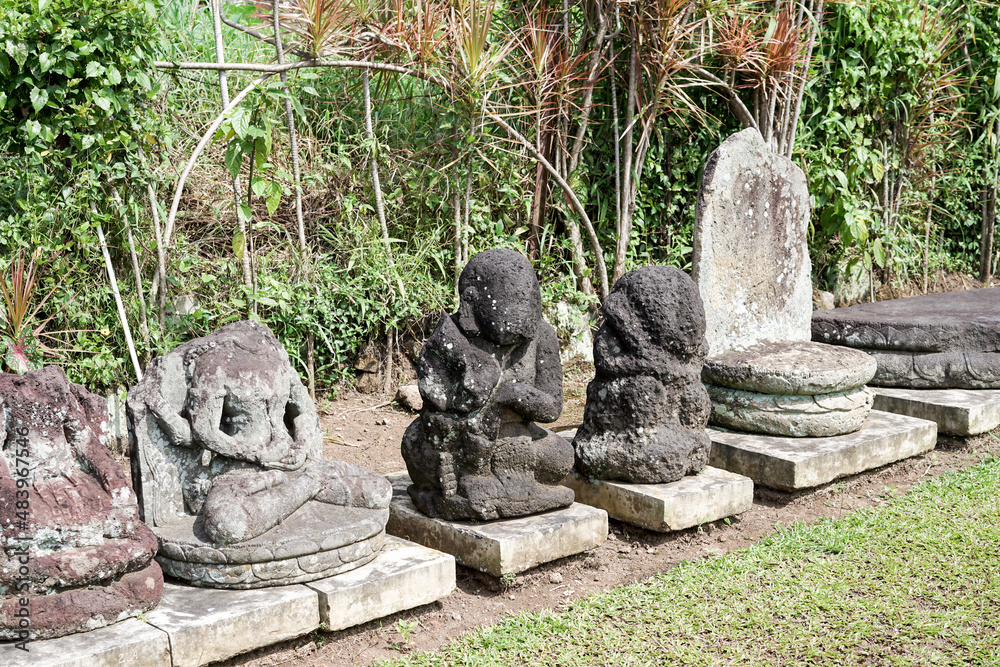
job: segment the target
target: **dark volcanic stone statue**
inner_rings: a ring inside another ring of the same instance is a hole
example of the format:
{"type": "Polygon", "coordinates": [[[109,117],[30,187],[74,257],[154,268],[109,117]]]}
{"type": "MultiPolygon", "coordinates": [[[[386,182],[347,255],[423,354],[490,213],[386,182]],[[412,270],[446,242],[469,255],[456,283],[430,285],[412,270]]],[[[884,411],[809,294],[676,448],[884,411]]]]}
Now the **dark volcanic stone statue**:
{"type": "Polygon", "coordinates": [[[135,497],[126,475],[102,444],[107,440],[108,409],[104,399],[69,381],[61,368],[49,366],[22,376],[0,374],[0,415],[3,421],[0,488],[0,640],[44,639],[99,628],[151,609],[160,601],[163,583],[161,569],[153,559],[157,541],[151,530],[140,521],[135,497]],[[21,620],[27,615],[30,627],[29,636],[21,635],[21,620]],[[23,612],[22,598],[27,599],[27,613],[23,612]]]}
{"type": "Polygon", "coordinates": [[[586,477],[640,483],[668,483],[701,471],[707,462],[711,442],[705,431],[711,408],[708,394],[700,378],[708,346],[705,337],[705,314],[696,284],[684,273],[673,268],[649,266],[626,273],[616,284],[603,305],[605,322],[596,335],[594,347],[595,378],[588,386],[584,421],[573,442],[576,453],[576,469],[586,477]]]}
{"type": "Polygon", "coordinates": [[[474,256],[459,277],[460,305],[458,313],[443,317],[423,348],[418,363],[419,389],[425,403],[419,418],[409,425],[401,446],[412,483],[407,492],[423,513],[438,518],[487,520],[527,515],[570,505],[574,499],[573,491],[558,484],[573,466],[573,447],[559,436],[533,423],[556,421],[562,410],[562,375],[556,331],[542,319],[540,288],[529,261],[512,250],[492,249],[474,256]]]}
{"type": "Polygon", "coordinates": [[[250,588],[310,581],[356,568],[373,559],[381,547],[392,489],[387,479],[358,466],[322,460],[322,437],[315,406],[289,362],[287,353],[267,326],[252,322],[235,322],[209,336],[187,342],[151,363],[142,381],[130,391],[127,404],[133,460],[133,476],[144,518],[152,527],[160,542],[158,560],[168,574],[205,587],[250,588]]]}

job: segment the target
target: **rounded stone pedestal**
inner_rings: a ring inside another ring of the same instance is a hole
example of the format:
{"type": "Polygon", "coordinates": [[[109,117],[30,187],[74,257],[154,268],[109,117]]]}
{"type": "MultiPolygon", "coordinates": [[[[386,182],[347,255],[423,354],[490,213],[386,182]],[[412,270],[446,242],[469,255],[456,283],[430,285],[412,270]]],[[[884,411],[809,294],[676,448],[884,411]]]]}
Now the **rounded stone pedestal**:
{"type": "Polygon", "coordinates": [[[747,432],[800,437],[812,437],[831,436],[851,433],[860,429],[872,408],[874,396],[872,391],[864,387],[836,393],[816,395],[784,395],[750,392],[723,387],[707,386],[712,402],[711,424],[747,432]]]}
{"type": "Polygon", "coordinates": [[[727,353],[708,359],[702,372],[702,378],[706,384],[765,394],[794,395],[815,395],[836,393],[858,388],[869,382],[876,373],[877,362],[865,352],[844,347],[808,341],[763,342],[744,351],[727,353]]]}
{"type": "Polygon", "coordinates": [[[707,360],[702,375],[712,402],[711,424],[747,432],[797,437],[815,437],[841,435],[859,430],[872,408],[873,394],[863,386],[875,376],[877,362],[863,351],[808,341],[762,342],[742,351],[730,352],[707,360]]]}
{"type": "Polygon", "coordinates": [[[342,573],[366,564],[377,555],[383,543],[388,511],[346,507],[313,501],[305,504],[276,527],[254,539],[228,546],[214,545],[207,536],[200,520],[190,515],[179,517],[177,522],[153,528],[161,546],[156,559],[166,574],[198,586],[218,588],[243,589],[308,582],[342,573]]]}

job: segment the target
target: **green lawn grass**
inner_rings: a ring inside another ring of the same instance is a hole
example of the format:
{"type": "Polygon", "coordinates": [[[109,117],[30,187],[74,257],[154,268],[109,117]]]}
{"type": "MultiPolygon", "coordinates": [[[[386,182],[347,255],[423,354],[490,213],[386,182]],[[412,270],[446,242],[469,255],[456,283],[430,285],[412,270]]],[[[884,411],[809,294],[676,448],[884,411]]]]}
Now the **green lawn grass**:
{"type": "Polygon", "coordinates": [[[594,595],[559,611],[512,616],[433,652],[412,655],[384,664],[391,665],[755,665],[1000,665],[1000,458],[992,456],[970,469],[930,479],[885,506],[810,525],[785,528],[753,547],[727,555],[686,563],[644,582],[594,595]]]}

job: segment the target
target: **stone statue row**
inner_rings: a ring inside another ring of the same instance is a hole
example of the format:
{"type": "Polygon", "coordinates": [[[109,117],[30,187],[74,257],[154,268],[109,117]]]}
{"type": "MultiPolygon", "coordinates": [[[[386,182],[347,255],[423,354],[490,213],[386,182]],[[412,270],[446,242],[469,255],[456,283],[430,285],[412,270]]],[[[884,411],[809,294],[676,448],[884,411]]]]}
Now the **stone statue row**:
{"type": "MultiPolygon", "coordinates": [[[[571,442],[538,424],[556,421],[562,411],[562,372],[555,330],[543,319],[539,283],[528,260],[513,250],[490,249],[473,257],[459,277],[459,312],[443,316],[418,357],[418,379],[424,407],[403,436],[402,451],[412,484],[407,491],[420,512],[443,519],[489,521],[544,512],[573,504],[574,492],[561,483],[572,471],[591,479],[662,485],[702,471],[710,455],[706,424],[788,436],[830,435],[859,429],[872,405],[866,385],[875,372],[875,362],[864,351],[809,342],[811,306],[810,268],[806,236],[810,206],[803,173],[790,160],[770,153],[754,130],[732,136],[709,158],[699,199],[693,279],[677,269],[648,265],[620,278],[602,306],[603,322],[594,340],[595,377],[588,386],[584,419],[571,442]]],[[[198,586],[240,589],[305,582],[346,572],[375,559],[383,543],[393,488],[385,478],[359,466],[324,460],[318,412],[276,337],[264,324],[237,321],[154,360],[127,398],[132,485],[104,447],[108,423],[105,403],[51,366],[22,376],[0,375],[0,406],[4,429],[0,476],[0,641],[22,638],[21,608],[30,607],[32,640],[100,627],[154,607],[159,599],[165,574],[198,586]]]]}

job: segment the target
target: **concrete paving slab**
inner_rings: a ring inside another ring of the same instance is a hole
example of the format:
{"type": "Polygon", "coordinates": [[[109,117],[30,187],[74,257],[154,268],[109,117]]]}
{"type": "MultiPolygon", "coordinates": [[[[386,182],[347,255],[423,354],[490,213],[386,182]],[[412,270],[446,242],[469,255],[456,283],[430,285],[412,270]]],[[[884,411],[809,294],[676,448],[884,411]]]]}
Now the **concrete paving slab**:
{"type": "Polygon", "coordinates": [[[459,563],[497,577],[510,573],[518,573],[548,562],[595,548],[607,540],[608,516],[606,511],[576,503],[567,508],[525,517],[481,523],[435,519],[422,514],[414,505],[405,490],[411,483],[406,472],[389,475],[394,491],[387,528],[388,533],[453,555],[459,563]]]}
{"type": "Polygon", "coordinates": [[[409,609],[434,602],[450,594],[456,587],[456,572],[455,557],[396,537],[387,537],[386,542],[376,559],[361,568],[333,577],[305,584],[319,594],[320,620],[326,630],[333,631],[351,627],[409,609]]]}
{"type": "Polygon", "coordinates": [[[1000,390],[950,389],[913,389],[878,387],[869,387],[875,391],[874,409],[911,416],[936,422],[940,433],[963,436],[974,435],[986,432],[1000,425],[1000,390]]]}
{"type": "Polygon", "coordinates": [[[781,490],[794,490],[814,487],[844,476],[855,474],[929,451],[936,445],[937,424],[928,420],[873,410],[861,430],[850,434],[829,437],[803,438],[760,435],[707,428],[712,444],[709,465],[750,477],[757,484],[781,490]]]}
{"type": "Polygon", "coordinates": [[[27,644],[28,652],[17,649],[14,644],[0,644],[0,664],[9,667],[120,667],[124,665],[147,667],[170,667],[171,663],[169,641],[166,633],[134,618],[92,631],[43,641],[32,641],[27,644]]]}
{"type": "Polygon", "coordinates": [[[577,502],[605,510],[612,518],[656,532],[671,532],[699,525],[741,513],[751,508],[753,500],[753,480],[742,475],[708,466],[700,474],[687,476],[675,482],[662,484],[633,484],[604,480],[589,480],[573,472],[561,483],[574,490],[577,502]]]}
{"type": "Polygon", "coordinates": [[[147,622],[169,635],[173,667],[194,667],[221,660],[311,632],[319,627],[320,618],[317,592],[301,584],[249,590],[231,590],[200,588],[172,583],[165,583],[161,605],[146,615],[147,622]]]}

